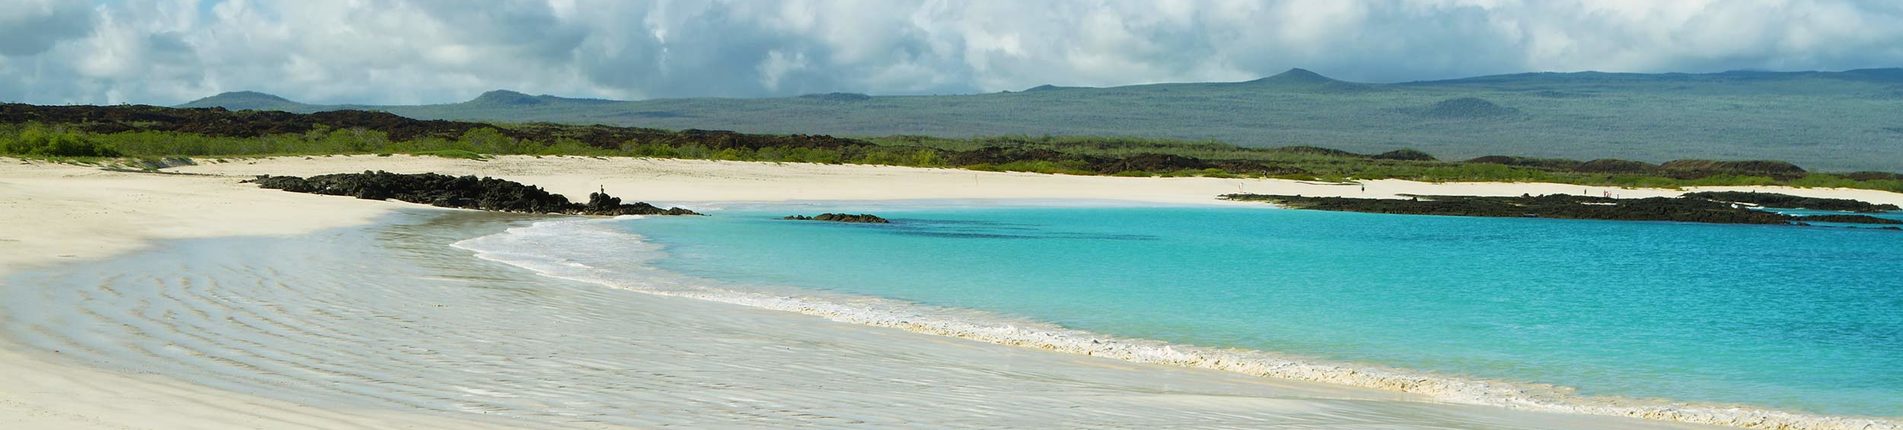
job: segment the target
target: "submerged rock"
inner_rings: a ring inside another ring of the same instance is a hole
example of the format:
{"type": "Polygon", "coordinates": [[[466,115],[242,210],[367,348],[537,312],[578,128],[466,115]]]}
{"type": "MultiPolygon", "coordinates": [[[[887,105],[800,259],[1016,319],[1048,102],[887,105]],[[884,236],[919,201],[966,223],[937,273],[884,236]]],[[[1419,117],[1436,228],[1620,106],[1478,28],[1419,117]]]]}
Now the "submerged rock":
{"type": "Polygon", "coordinates": [[[622,204],[620,199],[601,193],[591,193],[589,202],[585,204],[572,203],[565,197],[533,186],[496,178],[465,176],[457,177],[433,173],[413,174],[399,174],[381,171],[367,171],[362,173],[318,175],[307,178],[287,176],[262,176],[246,182],[256,183],[263,188],[313,194],[350,196],[370,200],[395,200],[441,207],[524,213],[547,213],[593,215],[699,215],[693,211],[681,208],[660,208],[646,203],[622,204]]]}
{"type": "Polygon", "coordinates": [[[891,223],[887,219],[871,214],[824,213],[817,216],[793,215],[784,217],[781,219],[789,220],[842,222],[849,223],[880,223],[878,224],[891,223]]]}

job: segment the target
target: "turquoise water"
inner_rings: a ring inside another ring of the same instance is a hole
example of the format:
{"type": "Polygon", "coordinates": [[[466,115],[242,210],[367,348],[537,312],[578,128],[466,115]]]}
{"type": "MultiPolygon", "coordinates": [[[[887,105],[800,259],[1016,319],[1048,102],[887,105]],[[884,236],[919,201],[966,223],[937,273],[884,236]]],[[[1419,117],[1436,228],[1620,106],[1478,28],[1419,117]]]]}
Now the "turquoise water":
{"type": "Polygon", "coordinates": [[[835,209],[864,210],[865,204],[851,207],[757,207],[722,211],[711,217],[616,220],[618,227],[664,246],[665,256],[649,264],[681,274],[753,285],[791,287],[996,312],[1112,335],[1210,347],[1235,347],[1481,378],[1562,385],[1585,394],[1743,404],[1834,415],[1903,416],[1903,232],[1862,229],[1381,215],[1230,207],[877,207],[894,225],[868,225],[783,221],[778,216],[835,209]]]}

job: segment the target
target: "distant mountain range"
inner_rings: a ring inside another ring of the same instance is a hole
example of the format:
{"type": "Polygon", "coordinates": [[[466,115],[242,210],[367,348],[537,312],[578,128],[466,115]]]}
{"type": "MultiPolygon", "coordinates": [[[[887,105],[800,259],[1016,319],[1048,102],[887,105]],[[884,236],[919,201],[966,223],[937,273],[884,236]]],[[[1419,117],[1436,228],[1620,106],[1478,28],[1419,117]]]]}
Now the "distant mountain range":
{"type": "Polygon", "coordinates": [[[838,93],[760,99],[698,98],[623,101],[557,97],[496,90],[462,103],[396,106],[307,104],[253,91],[224,93],[179,106],[307,112],[348,109],[379,110],[416,118],[519,122],[592,123],[677,129],[718,129],[748,132],[826,134],[850,136],[913,134],[952,137],[986,135],[1109,135],[1218,140],[1246,146],[1314,145],[1370,153],[1412,147],[1450,159],[1498,154],[1584,159],[1610,157],[1657,161],[1676,159],[1781,159],[1824,170],[1903,170],[1903,68],[1825,72],[1739,71],[1707,74],[1527,73],[1435,81],[1382,84],[1339,81],[1301,68],[1245,82],[1153,84],[1102,88],[1039,86],[1019,92],[930,96],[874,96],[838,93]]]}
{"type": "Polygon", "coordinates": [[[339,110],[376,110],[389,111],[413,109],[429,106],[473,108],[516,108],[551,105],[602,105],[628,102],[602,99],[568,98],[546,95],[533,96],[509,90],[495,90],[484,93],[469,101],[454,104],[411,106],[369,105],[320,105],[297,102],[275,95],[252,91],[227,92],[186,103],[175,107],[190,108],[220,107],[233,110],[272,110],[302,113],[339,110]]]}

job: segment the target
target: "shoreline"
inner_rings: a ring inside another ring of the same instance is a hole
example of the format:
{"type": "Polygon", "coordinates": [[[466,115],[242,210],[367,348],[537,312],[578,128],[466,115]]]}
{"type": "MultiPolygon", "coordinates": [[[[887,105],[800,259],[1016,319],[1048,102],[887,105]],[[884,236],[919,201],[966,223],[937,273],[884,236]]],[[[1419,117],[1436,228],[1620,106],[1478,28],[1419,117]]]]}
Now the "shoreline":
{"type": "MultiPolygon", "coordinates": [[[[1099,333],[979,310],[940,307],[877,297],[803,290],[792,287],[760,291],[724,288],[720,283],[699,285],[658,287],[655,282],[631,281],[592,269],[491,253],[503,248],[483,243],[508,235],[573,238],[589,234],[627,236],[615,242],[645,242],[639,235],[594,227],[625,218],[540,221],[502,233],[459,241],[452,246],[476,252],[477,258],[515,266],[548,277],[659,296],[684,298],[814,316],[836,322],[1067,354],[1107,358],[1133,363],[1210,370],[1269,379],[1308,382],[1425,396],[1436,401],[1537,412],[1573,414],[1755,429],[1786,429],[1875,430],[1903,428],[1903,423],[1887,417],[1843,416],[1781,410],[1761,406],[1613,396],[1576,394],[1573,388],[1542,383],[1474,378],[1421,370],[1293,356],[1273,351],[1198,346],[1099,333]]],[[[672,273],[667,279],[692,277],[672,273]]],[[[646,268],[655,272],[667,273],[664,269],[646,268]]]]}
{"type": "MultiPolygon", "coordinates": [[[[0,220],[0,262],[0,281],[21,272],[58,265],[100,260],[146,250],[163,240],[229,236],[285,236],[366,223],[402,205],[379,202],[327,201],[262,191],[222,178],[141,174],[0,158],[0,220]]],[[[0,422],[15,428],[80,429],[251,427],[503,428],[490,423],[385,410],[325,409],[280,400],[238,394],[157,375],[110,371],[60,359],[57,353],[34,350],[9,339],[0,339],[0,379],[0,422]]]]}
{"type": "MultiPolygon", "coordinates": [[[[1205,190],[1264,187],[1348,191],[1345,186],[1305,184],[1295,181],[1198,178],[1116,178],[888,167],[691,161],[678,160],[503,157],[486,162],[425,157],[354,157],[246,160],[172,169],[218,176],[159,175],[102,171],[95,168],[0,159],[0,216],[31,221],[0,228],[0,241],[11,245],[0,256],[0,275],[69,261],[92,260],[133,252],[165,239],[230,236],[284,236],[369,223],[388,211],[417,205],[285,193],[236,183],[253,174],[314,174],[377,170],[497,176],[541,186],[562,194],[585,193],[601,186],[633,199],[656,202],[829,200],[847,202],[892,200],[895,195],[919,199],[1092,199],[1169,204],[1223,204],[1205,190]]],[[[277,419],[327,419],[338,422],[420,425],[447,418],[404,414],[384,417],[378,412],[326,410],[227,393],[186,383],[50,362],[19,353],[10,342],[0,349],[0,365],[27,371],[0,379],[0,417],[24,420],[30,427],[121,426],[136,422],[151,427],[179,427],[194,423],[221,422],[235,427],[266,412],[277,419]],[[147,416],[112,413],[116,408],[142,410],[184,420],[154,421],[147,416]],[[47,392],[82,401],[48,403],[47,392]],[[132,393],[102,389],[108,386],[140,387],[132,393]],[[170,392],[171,396],[143,396],[139,393],[170,392]]],[[[1577,186],[1557,184],[1429,184],[1400,181],[1370,181],[1370,192],[1451,194],[1446,190],[1513,195],[1577,186]]],[[[1807,190],[1793,194],[1829,197],[1866,194],[1866,190],[1807,190]]],[[[1878,203],[1903,201],[1903,194],[1872,191],[1878,203]]],[[[1624,190],[1629,193],[1681,193],[1677,190],[1624,190]]],[[[1743,188],[1790,193],[1778,187],[1743,188]]]]}

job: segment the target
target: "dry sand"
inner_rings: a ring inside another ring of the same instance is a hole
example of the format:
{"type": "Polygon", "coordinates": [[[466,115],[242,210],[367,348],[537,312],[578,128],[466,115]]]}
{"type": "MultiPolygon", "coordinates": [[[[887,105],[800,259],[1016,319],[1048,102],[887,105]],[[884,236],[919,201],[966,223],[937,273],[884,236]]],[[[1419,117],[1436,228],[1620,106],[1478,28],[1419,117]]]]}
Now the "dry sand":
{"type": "MultiPolygon", "coordinates": [[[[484,162],[435,158],[357,156],[247,160],[180,168],[176,171],[220,176],[165,175],[106,172],[93,168],[0,159],[0,274],[81,259],[94,259],[132,251],[155,240],[236,235],[293,235],[333,227],[361,224],[404,204],[284,193],[237,183],[239,177],[258,174],[303,175],[371,170],[488,175],[539,185],[560,193],[580,196],[601,186],[624,198],[655,202],[894,199],[1103,199],[1171,203],[1213,203],[1213,195],[1238,191],[1306,195],[1389,196],[1401,193],[1499,195],[1610,191],[1625,196],[1672,195],[1681,191],[1604,189],[1552,184],[1430,184],[1402,181],[1373,181],[1364,194],[1359,187],[1269,180],[1109,178],[882,167],[661,160],[506,157],[484,162]]],[[[395,411],[325,409],[210,389],[161,375],[135,374],[90,368],[7,342],[0,347],[0,428],[212,428],[359,427],[404,428],[482,427],[485,421],[395,411]]],[[[1352,398],[1387,399],[1395,406],[1322,413],[1433,413],[1473,418],[1468,423],[1517,423],[1514,427],[1625,428],[1685,428],[1677,425],[1610,418],[1520,412],[1469,406],[1437,405],[1390,393],[1350,390],[1352,398]]],[[[1342,387],[1277,383],[1277,397],[1261,401],[1313,414],[1306,400],[1342,396],[1342,387]]],[[[1761,190],[1903,204],[1903,195],[1863,190],[1761,190]]],[[[1182,381],[1221,380],[1231,384],[1246,376],[1197,374],[1182,381]]],[[[945,341],[923,335],[903,334],[924,349],[945,341]]],[[[1154,407],[1191,408],[1196,404],[1173,404],[1154,407]]],[[[770,329],[801,330],[797,325],[770,329]]]]}
{"type": "Polygon", "coordinates": [[[333,156],[302,159],[275,158],[181,167],[175,171],[240,176],[265,174],[298,176],[380,170],[402,173],[430,172],[492,176],[534,184],[578,199],[604,185],[609,193],[627,199],[658,203],[718,201],[953,199],[1095,199],[1188,204],[1218,203],[1214,196],[1236,192],[1379,198],[1399,198],[1400,194],[1515,196],[1523,194],[1585,193],[1596,196],[1608,192],[1623,197],[1675,196],[1687,191],[1714,190],[1753,190],[1821,197],[1846,198],[1903,205],[1903,194],[1867,190],[1772,187],[1711,187],[1691,190],[1644,189],[1529,183],[1430,183],[1396,180],[1367,181],[1365,193],[1358,185],[1270,179],[1144,178],[1007,173],[877,166],[617,158],[503,156],[485,161],[413,156],[333,156]]]}

